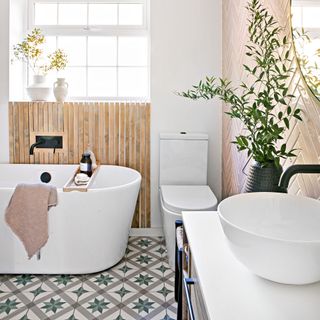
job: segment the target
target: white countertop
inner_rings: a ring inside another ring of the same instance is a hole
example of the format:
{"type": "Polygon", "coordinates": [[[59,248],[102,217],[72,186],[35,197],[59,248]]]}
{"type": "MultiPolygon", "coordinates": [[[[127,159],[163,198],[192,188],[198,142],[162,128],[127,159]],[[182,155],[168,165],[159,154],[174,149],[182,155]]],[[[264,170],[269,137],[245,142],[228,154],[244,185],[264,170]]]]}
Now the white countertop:
{"type": "Polygon", "coordinates": [[[216,212],[183,212],[183,220],[197,273],[208,314],[211,320],[320,320],[320,283],[302,286],[284,285],[265,280],[249,272],[233,255],[228,246],[216,212]]]}

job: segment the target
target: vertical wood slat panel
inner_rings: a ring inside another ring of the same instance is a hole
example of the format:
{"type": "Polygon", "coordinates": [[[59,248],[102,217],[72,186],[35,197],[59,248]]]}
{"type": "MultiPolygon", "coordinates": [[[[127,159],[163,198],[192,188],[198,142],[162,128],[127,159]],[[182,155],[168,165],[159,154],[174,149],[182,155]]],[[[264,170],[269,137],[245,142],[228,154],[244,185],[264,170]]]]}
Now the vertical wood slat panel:
{"type": "Polygon", "coordinates": [[[119,164],[119,133],[120,129],[119,124],[119,103],[116,103],[114,107],[115,116],[114,125],[114,164],[119,164]]]}
{"type": "Polygon", "coordinates": [[[107,142],[109,159],[109,164],[115,164],[114,159],[114,124],[115,120],[114,107],[114,103],[110,103],[109,106],[109,138],[107,142]]]}
{"type": "Polygon", "coordinates": [[[119,163],[121,166],[125,166],[125,151],[126,147],[125,140],[125,107],[124,103],[121,103],[119,107],[119,130],[119,163]]]}
{"type": "Polygon", "coordinates": [[[79,146],[78,155],[78,159],[81,159],[81,156],[84,149],[84,104],[80,102],[79,107],[78,113],[79,117],[78,132],[78,148],[79,146]]]}
{"type": "Polygon", "coordinates": [[[46,132],[48,132],[49,128],[49,112],[48,103],[44,103],[43,106],[43,130],[46,132]]]}
{"type": "Polygon", "coordinates": [[[100,103],[98,108],[99,110],[99,152],[100,152],[99,157],[98,157],[102,163],[106,163],[105,143],[105,136],[106,138],[105,129],[105,107],[103,103],[100,103]]]}
{"type": "Polygon", "coordinates": [[[84,152],[87,148],[89,143],[89,109],[90,105],[86,103],[85,105],[84,103],[84,117],[83,122],[84,120],[83,129],[84,127],[83,144],[83,150],[84,152]]]}
{"type": "Polygon", "coordinates": [[[25,163],[24,154],[24,114],[24,104],[20,103],[22,104],[19,104],[18,114],[19,124],[18,136],[19,146],[19,162],[21,163],[25,163]]]}
{"type": "Polygon", "coordinates": [[[109,112],[110,108],[109,104],[105,104],[104,106],[105,112],[105,122],[104,120],[105,128],[105,136],[104,140],[105,156],[105,163],[108,163],[109,155],[109,142],[110,136],[109,119],[109,112]]]}
{"type": "MultiPolygon", "coordinates": [[[[140,160],[140,164],[139,173],[140,171],[143,176],[145,176],[145,166],[146,136],[145,137],[146,132],[145,128],[146,114],[146,107],[147,106],[143,105],[139,107],[140,111],[140,160]]],[[[146,208],[145,204],[146,196],[146,182],[144,178],[142,182],[141,180],[141,212],[140,219],[138,220],[142,220],[143,225],[146,225],[146,216],[141,214],[146,211],[145,210],[146,208]]]]}
{"type": "MultiPolygon", "coordinates": [[[[67,138],[65,142],[64,140],[65,147],[68,151],[69,149],[69,128],[68,105],[69,104],[65,103],[62,110],[63,112],[63,131],[67,138]]],[[[65,152],[64,154],[63,152],[63,160],[62,160],[64,164],[69,164],[68,157],[69,152],[65,152]]]]}
{"type": "Polygon", "coordinates": [[[73,163],[78,163],[80,162],[79,155],[79,104],[78,104],[74,106],[73,111],[73,135],[74,139],[73,142],[74,152],[73,159],[73,163]]]}
{"type": "Polygon", "coordinates": [[[146,227],[151,226],[151,188],[150,171],[151,165],[150,152],[151,134],[150,129],[151,117],[150,119],[151,114],[150,105],[146,104],[146,121],[145,123],[146,127],[146,131],[145,138],[146,136],[145,160],[146,169],[145,172],[144,177],[146,189],[145,198],[146,205],[145,212],[150,214],[145,214],[146,219],[145,224],[146,227]]]}
{"type": "MultiPolygon", "coordinates": [[[[136,160],[136,170],[140,171],[140,158],[141,154],[140,153],[141,147],[140,143],[137,143],[139,141],[140,135],[141,124],[140,117],[140,112],[141,110],[139,105],[137,104],[135,104],[136,123],[136,154],[135,152],[136,160]]],[[[138,202],[137,205],[139,209],[139,215],[137,215],[136,220],[138,224],[138,221],[141,221],[142,203],[142,196],[143,182],[141,182],[141,190],[138,198],[138,202]]]]}
{"type": "Polygon", "coordinates": [[[29,104],[23,104],[23,123],[24,121],[23,130],[23,139],[24,157],[24,161],[25,163],[29,163],[29,143],[30,139],[29,120],[29,104]]]}
{"type": "Polygon", "coordinates": [[[130,144],[130,109],[131,109],[129,104],[125,104],[125,127],[126,125],[125,132],[125,147],[126,145],[125,154],[125,166],[129,167],[130,154],[129,156],[130,144]]]}
{"type": "Polygon", "coordinates": [[[9,102],[9,125],[10,163],[52,163],[59,164],[78,163],[83,152],[89,144],[98,159],[102,164],[122,165],[138,170],[142,176],[141,188],[132,226],[137,227],[150,227],[150,103],[144,103],[116,102],[83,103],[21,102],[9,102]],[[32,143],[31,138],[36,134],[59,134],[64,135],[64,152],[58,151],[54,154],[50,151],[35,149],[35,156],[29,156],[29,148],[32,143]]]}
{"type": "Polygon", "coordinates": [[[72,103],[68,103],[68,111],[69,109],[68,116],[69,128],[68,139],[68,147],[69,145],[68,154],[68,160],[69,164],[75,163],[74,162],[74,120],[74,112],[73,114],[74,108],[74,104],[72,103]]]}
{"type": "Polygon", "coordinates": [[[99,103],[95,103],[94,110],[94,135],[95,137],[93,145],[93,151],[95,154],[96,158],[101,159],[101,143],[100,124],[100,111],[101,109],[99,103]]]}

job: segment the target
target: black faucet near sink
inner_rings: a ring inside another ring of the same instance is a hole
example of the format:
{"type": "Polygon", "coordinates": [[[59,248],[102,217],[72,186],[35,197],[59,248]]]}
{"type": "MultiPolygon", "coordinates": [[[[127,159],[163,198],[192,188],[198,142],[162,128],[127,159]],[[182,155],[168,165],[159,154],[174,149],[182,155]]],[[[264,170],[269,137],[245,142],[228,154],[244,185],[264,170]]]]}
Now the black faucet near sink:
{"type": "Polygon", "coordinates": [[[293,165],[287,168],[285,172],[282,175],[280,179],[279,186],[279,192],[287,193],[290,180],[295,174],[320,174],[320,164],[296,164],[298,165],[293,165]]]}

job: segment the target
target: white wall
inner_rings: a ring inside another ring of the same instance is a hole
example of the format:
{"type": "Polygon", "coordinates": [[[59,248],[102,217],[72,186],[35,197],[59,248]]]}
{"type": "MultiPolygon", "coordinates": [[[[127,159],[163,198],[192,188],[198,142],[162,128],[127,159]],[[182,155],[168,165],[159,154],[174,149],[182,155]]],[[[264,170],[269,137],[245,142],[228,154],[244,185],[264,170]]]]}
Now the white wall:
{"type": "MultiPolygon", "coordinates": [[[[25,38],[27,31],[27,0],[10,0],[10,48],[12,48],[14,44],[21,42],[25,38]]],[[[10,101],[19,101],[24,100],[25,87],[26,79],[26,68],[25,64],[16,60],[10,64],[9,71],[10,82],[9,93],[9,97],[10,101]]]]}
{"type": "Polygon", "coordinates": [[[219,199],[221,195],[221,141],[222,137],[221,112],[220,102],[214,100],[210,101],[191,101],[174,95],[173,91],[179,91],[189,88],[207,75],[221,76],[222,61],[221,53],[222,49],[221,38],[222,33],[221,20],[221,0],[150,0],[151,6],[151,100],[152,107],[151,120],[151,189],[152,227],[161,227],[161,219],[158,201],[158,187],[159,145],[158,140],[160,132],[177,132],[181,131],[194,132],[209,132],[209,171],[208,178],[209,184],[219,199]]]}
{"type": "Polygon", "coordinates": [[[26,0],[1,0],[0,3],[0,131],[0,163],[9,162],[9,137],[8,114],[8,109],[9,95],[14,101],[22,98],[24,89],[23,82],[23,65],[18,62],[11,66],[10,59],[10,49],[13,43],[20,42],[25,32],[26,18],[25,14],[26,10],[26,0]]]}
{"type": "Polygon", "coordinates": [[[9,7],[9,0],[1,0],[0,3],[0,131],[0,162],[8,162],[9,158],[8,117],[8,111],[9,89],[9,7]]]}

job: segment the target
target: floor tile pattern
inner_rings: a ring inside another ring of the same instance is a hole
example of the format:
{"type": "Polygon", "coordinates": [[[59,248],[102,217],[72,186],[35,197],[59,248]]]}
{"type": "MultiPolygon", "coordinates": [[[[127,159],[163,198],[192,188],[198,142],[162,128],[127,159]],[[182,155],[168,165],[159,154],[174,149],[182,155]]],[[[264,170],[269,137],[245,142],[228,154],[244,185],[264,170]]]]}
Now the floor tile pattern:
{"type": "Polygon", "coordinates": [[[130,237],[125,257],[117,265],[112,268],[96,274],[78,275],[0,275],[0,319],[35,320],[39,319],[87,320],[96,319],[119,320],[172,320],[176,318],[176,305],[174,301],[174,273],[169,267],[167,260],[163,237],[130,237]]]}

